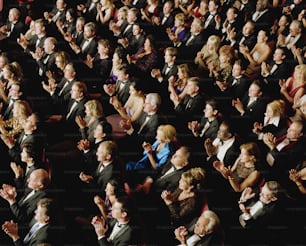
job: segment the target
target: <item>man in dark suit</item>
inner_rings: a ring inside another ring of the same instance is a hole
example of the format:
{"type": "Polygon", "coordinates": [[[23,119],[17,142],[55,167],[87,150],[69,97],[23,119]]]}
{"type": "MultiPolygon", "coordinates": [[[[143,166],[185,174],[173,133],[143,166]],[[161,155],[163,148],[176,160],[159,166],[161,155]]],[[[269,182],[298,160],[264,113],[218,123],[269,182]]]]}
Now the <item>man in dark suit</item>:
{"type": "Polygon", "coordinates": [[[286,187],[287,182],[291,182],[288,179],[288,174],[289,170],[295,168],[303,159],[304,148],[303,129],[303,122],[299,121],[293,121],[287,130],[286,134],[276,139],[273,134],[269,133],[265,133],[263,139],[264,144],[268,147],[268,151],[265,154],[267,164],[271,167],[270,172],[271,178],[280,182],[284,186],[286,187]]]}
{"type": "Polygon", "coordinates": [[[46,25],[43,19],[37,19],[34,24],[35,28],[35,34],[34,38],[29,41],[21,34],[19,38],[17,40],[18,44],[23,48],[25,53],[30,54],[30,52],[34,52],[38,47],[41,50],[43,50],[44,40],[45,40],[47,36],[46,29],[46,25]]]}
{"type": "Polygon", "coordinates": [[[173,47],[167,47],[164,52],[164,65],[160,67],[163,69],[152,69],[151,74],[152,79],[153,77],[154,88],[161,96],[164,100],[163,100],[161,108],[164,112],[168,112],[169,109],[171,109],[171,102],[169,99],[169,90],[168,92],[169,80],[171,76],[176,77],[177,75],[178,69],[176,64],[175,63],[178,55],[178,51],[177,48],[173,47]]]}
{"type": "Polygon", "coordinates": [[[143,184],[137,186],[137,190],[145,193],[146,194],[152,194],[155,198],[158,197],[160,198],[161,192],[164,190],[172,191],[172,192],[176,189],[182,173],[188,169],[189,167],[190,150],[185,146],[181,146],[172,156],[171,158],[156,175],[152,177],[148,176],[143,184]]]}
{"type": "Polygon", "coordinates": [[[175,237],[180,243],[180,245],[209,246],[216,245],[224,245],[224,238],[223,231],[221,227],[220,222],[218,215],[214,212],[210,210],[205,210],[200,216],[197,220],[194,226],[193,233],[188,234],[188,228],[181,226],[175,229],[175,237]]]}
{"type": "Polygon", "coordinates": [[[105,197],[105,190],[107,183],[110,179],[115,178],[121,181],[121,178],[124,174],[121,173],[121,164],[119,159],[117,155],[117,144],[112,141],[104,141],[99,144],[96,154],[99,164],[96,169],[92,174],[87,174],[84,172],[79,173],[79,179],[83,182],[90,191],[90,197],[88,201],[93,199],[93,194],[101,194],[101,197],[105,197]]]}
{"type": "Polygon", "coordinates": [[[95,38],[96,36],[96,24],[93,22],[85,23],[83,35],[84,38],[81,44],[79,45],[76,44],[75,40],[72,40],[69,44],[72,50],[73,50],[77,57],[84,61],[86,60],[88,55],[92,57],[96,56],[98,44],[95,38]]]}
{"type": "Polygon", "coordinates": [[[277,99],[281,97],[280,95],[280,91],[279,80],[285,80],[291,75],[293,71],[293,67],[290,63],[286,61],[287,56],[286,51],[288,49],[281,47],[277,47],[274,52],[273,56],[273,60],[267,63],[263,62],[261,66],[261,79],[265,82],[267,89],[266,91],[271,98],[273,98],[277,99]]]}
{"type": "Polygon", "coordinates": [[[38,134],[37,125],[38,121],[38,117],[34,114],[31,114],[25,121],[23,124],[23,131],[17,139],[13,139],[13,138],[7,135],[1,134],[1,138],[8,148],[8,153],[10,157],[11,161],[18,163],[16,164],[21,164],[21,152],[24,145],[28,144],[32,145],[35,151],[37,158],[40,159],[42,155],[43,141],[42,137],[38,134]]]}
{"type": "Polygon", "coordinates": [[[100,246],[115,245],[138,245],[143,244],[143,240],[139,225],[133,221],[133,211],[134,209],[130,199],[127,197],[119,197],[113,206],[112,211],[112,217],[115,218],[108,223],[105,218],[96,216],[93,218],[91,223],[94,227],[98,238],[98,242],[100,246]]]}
{"type": "Polygon", "coordinates": [[[190,122],[201,117],[205,104],[205,100],[203,95],[201,94],[200,87],[199,78],[197,77],[192,77],[188,79],[187,84],[184,90],[186,91],[186,95],[181,101],[178,97],[174,97],[170,96],[170,98],[172,101],[174,105],[174,110],[177,116],[178,117],[182,117],[179,122],[180,122],[180,126],[177,127],[181,130],[186,131],[188,130],[188,122],[190,122]]]}
{"type": "Polygon", "coordinates": [[[253,127],[253,122],[263,122],[264,114],[266,109],[267,101],[263,94],[263,86],[258,80],[254,80],[249,87],[248,92],[240,102],[239,98],[232,100],[232,105],[240,115],[238,117],[233,115],[232,119],[242,120],[245,125],[243,130],[242,128],[240,133],[242,137],[244,134],[248,134],[253,127]]]}
{"type": "Polygon", "coordinates": [[[18,223],[23,224],[27,224],[33,219],[37,205],[37,202],[42,198],[47,197],[47,189],[49,185],[50,181],[48,172],[44,169],[35,169],[31,174],[28,180],[28,184],[29,192],[24,194],[19,200],[16,200],[17,193],[16,188],[8,184],[3,184],[0,190],[0,196],[8,202],[10,206],[11,211],[15,217],[18,223]]]}
{"type": "Polygon", "coordinates": [[[49,37],[44,40],[44,47],[43,45],[44,50],[42,54],[39,56],[35,55],[31,56],[36,60],[38,67],[38,74],[39,76],[44,78],[46,75],[46,71],[55,72],[56,68],[55,61],[55,55],[57,43],[57,40],[53,37],[49,37]]]}
{"type": "Polygon", "coordinates": [[[130,76],[127,65],[123,65],[118,68],[118,80],[117,78],[116,84],[105,84],[104,83],[103,88],[106,94],[107,94],[111,97],[116,96],[119,101],[121,105],[125,105],[125,104],[128,99],[130,95],[129,90],[130,90],[130,86],[132,82],[130,78],[130,76]]]}
{"type": "Polygon", "coordinates": [[[10,119],[13,115],[13,106],[15,101],[21,100],[21,98],[23,94],[22,90],[21,85],[20,83],[13,83],[10,88],[9,91],[8,96],[8,100],[6,104],[2,107],[2,111],[1,113],[3,117],[4,120],[10,119]]]}
{"type": "Polygon", "coordinates": [[[274,23],[274,16],[273,14],[269,8],[269,1],[267,0],[257,0],[256,5],[256,10],[252,15],[252,19],[255,23],[255,25],[256,31],[263,30],[269,31],[271,27],[274,23]]]}
{"type": "Polygon", "coordinates": [[[277,215],[277,209],[280,201],[279,197],[280,197],[281,188],[278,182],[274,181],[267,181],[261,189],[260,193],[252,192],[252,188],[248,187],[243,191],[239,201],[239,208],[243,212],[239,217],[239,221],[242,227],[247,228],[253,227],[254,228],[259,229],[267,226],[273,224],[277,215]]]}
{"type": "Polygon", "coordinates": [[[208,36],[205,31],[204,29],[204,25],[203,21],[199,18],[194,18],[191,24],[190,30],[183,40],[182,42],[175,40],[173,41],[175,47],[178,47],[179,58],[185,60],[193,61],[198,51],[200,50],[207,40],[208,36]]]}
{"type": "Polygon", "coordinates": [[[208,7],[208,11],[205,15],[204,17],[205,21],[204,24],[204,28],[208,35],[208,36],[213,35],[220,35],[221,33],[221,17],[218,12],[220,6],[220,2],[217,0],[209,0],[208,7]]]}
{"type": "Polygon", "coordinates": [[[119,43],[121,43],[120,39],[127,38],[130,43],[133,35],[133,24],[137,22],[138,16],[138,12],[139,12],[137,8],[130,8],[128,11],[127,18],[125,22],[120,26],[120,30],[113,30],[114,34],[117,38],[119,43]]]}
{"type": "Polygon", "coordinates": [[[72,63],[68,63],[65,67],[64,72],[64,76],[60,82],[57,85],[55,80],[49,80],[47,85],[45,82],[42,82],[42,86],[45,91],[50,94],[50,101],[47,102],[47,105],[42,105],[43,108],[40,110],[44,111],[44,116],[48,116],[48,114],[63,114],[66,112],[69,101],[71,97],[71,89],[73,84],[76,80],[76,71],[74,66],[72,63]]]}
{"type": "Polygon", "coordinates": [[[53,199],[48,198],[42,198],[38,201],[34,219],[30,225],[31,226],[29,231],[22,240],[19,235],[18,230],[18,224],[11,221],[6,221],[2,226],[2,228],[6,234],[12,238],[15,246],[35,245],[56,243],[57,238],[59,235],[54,234],[55,230],[52,230],[52,223],[56,214],[56,210],[53,199]]]}
{"type": "Polygon", "coordinates": [[[7,20],[6,24],[0,27],[0,35],[4,35],[3,36],[4,39],[0,41],[1,49],[10,51],[10,49],[12,49],[16,48],[17,42],[17,38],[19,38],[20,34],[24,33],[25,29],[25,27],[24,23],[20,21],[20,15],[21,15],[20,11],[16,8],[13,8],[9,10],[8,20],[7,20]]]}

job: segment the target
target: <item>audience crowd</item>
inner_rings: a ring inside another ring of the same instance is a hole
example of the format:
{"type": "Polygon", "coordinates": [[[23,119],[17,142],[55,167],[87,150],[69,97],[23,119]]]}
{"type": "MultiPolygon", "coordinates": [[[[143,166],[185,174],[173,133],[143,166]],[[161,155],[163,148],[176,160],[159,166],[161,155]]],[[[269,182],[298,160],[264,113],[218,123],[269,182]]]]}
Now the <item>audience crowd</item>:
{"type": "Polygon", "coordinates": [[[306,3],[302,0],[30,0],[3,0],[0,5],[0,199],[1,245],[188,245],[303,245],[305,229],[306,159],[305,142],[306,100],[306,3]]]}

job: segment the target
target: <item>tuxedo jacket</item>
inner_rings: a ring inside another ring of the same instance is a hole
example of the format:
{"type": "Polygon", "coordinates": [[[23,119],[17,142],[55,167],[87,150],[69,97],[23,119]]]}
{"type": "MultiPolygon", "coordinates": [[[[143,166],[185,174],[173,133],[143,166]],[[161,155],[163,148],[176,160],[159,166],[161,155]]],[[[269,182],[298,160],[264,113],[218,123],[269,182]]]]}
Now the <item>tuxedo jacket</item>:
{"type": "Polygon", "coordinates": [[[40,38],[39,39],[37,35],[36,35],[31,39],[30,40],[28,44],[28,46],[25,51],[27,53],[31,52],[29,51],[34,51],[35,53],[35,49],[38,47],[42,49],[43,51],[43,48],[44,42],[47,37],[46,35],[40,38]],[[36,41],[39,40],[38,42],[36,41]]]}
{"type": "Polygon", "coordinates": [[[245,96],[242,100],[242,104],[244,105],[245,114],[244,112],[243,118],[249,118],[251,122],[255,122],[255,121],[259,122],[263,122],[264,115],[267,103],[267,100],[262,96],[260,97],[254,102],[248,106],[247,105],[249,101],[249,96],[245,96]]]}
{"type": "MultiPolygon", "coordinates": [[[[167,28],[169,28],[173,27],[174,23],[174,19],[175,19],[173,14],[171,12],[170,14],[167,18],[165,22],[162,25],[162,23],[160,24],[159,28],[162,28],[164,32],[167,28]]],[[[164,17],[165,16],[163,12],[161,11],[159,15],[160,21],[162,22],[162,21],[164,17]]]]}
{"type": "Polygon", "coordinates": [[[30,167],[27,173],[26,172],[26,168],[27,167],[23,168],[24,172],[25,175],[22,177],[14,178],[14,180],[15,186],[17,190],[21,190],[25,192],[29,191],[29,188],[27,188],[27,181],[30,176],[31,173],[35,170],[41,168],[41,165],[35,163],[35,164],[30,167]]]}
{"type": "Polygon", "coordinates": [[[77,101],[73,99],[70,99],[67,110],[66,114],[64,116],[66,120],[66,121],[73,122],[74,124],[76,116],[86,117],[85,116],[85,106],[84,106],[87,101],[87,98],[85,97],[78,101],[76,106],[71,110],[73,104],[77,101]],[[71,111],[67,119],[66,117],[70,111],[71,111]]]}
{"type": "MultiPolygon", "coordinates": [[[[14,103],[10,105],[9,106],[9,101],[8,102],[8,103],[4,106],[2,110],[2,114],[4,118],[4,120],[11,119],[9,118],[13,117],[13,105],[14,103]]],[[[19,99],[15,99],[12,101],[22,100],[18,98],[19,99]]],[[[8,100],[12,100],[13,99],[8,98],[10,99],[8,100]]]]}
{"type": "MultiPolygon", "coordinates": [[[[21,21],[17,21],[14,25],[12,32],[10,34],[9,39],[13,41],[17,41],[17,38],[21,37],[20,36],[20,34],[24,33],[25,29],[25,25],[21,21]]],[[[8,30],[12,29],[11,28],[12,23],[8,21],[6,25],[7,25],[8,30]]]]}
{"type": "Polygon", "coordinates": [[[188,168],[188,166],[185,167],[180,169],[177,169],[173,172],[169,174],[165,175],[164,175],[172,166],[172,164],[170,160],[168,162],[156,176],[152,188],[150,192],[155,192],[159,194],[156,194],[160,196],[160,195],[163,190],[168,190],[173,192],[177,187],[182,173],[186,171],[188,168]]]}
{"type": "Polygon", "coordinates": [[[251,82],[247,76],[242,75],[242,77],[238,78],[235,84],[233,84],[233,83],[235,79],[233,76],[230,76],[227,82],[228,83],[228,87],[225,91],[224,94],[234,99],[240,98],[238,99],[242,100],[243,99],[246,93],[247,92],[251,82]]]}
{"type": "Polygon", "coordinates": [[[120,90],[120,85],[122,82],[118,80],[117,80],[116,84],[115,91],[114,95],[117,96],[118,99],[122,105],[125,105],[130,95],[129,90],[130,84],[131,86],[132,81],[129,80],[124,82],[125,84],[124,83],[124,87],[120,90]]]}
{"type": "Polygon", "coordinates": [[[255,27],[257,31],[262,30],[267,30],[269,31],[274,22],[274,17],[273,13],[269,10],[268,10],[258,18],[255,22],[255,27]]]}
{"type": "Polygon", "coordinates": [[[156,131],[159,125],[162,124],[162,120],[160,116],[156,113],[150,117],[149,121],[146,123],[140,133],[138,133],[147,116],[147,113],[143,112],[142,112],[140,116],[133,124],[134,131],[133,134],[137,139],[138,137],[138,142],[142,143],[144,141],[148,142],[153,143],[154,140],[156,135],[156,131]]]}
{"type": "Polygon", "coordinates": [[[32,145],[34,149],[34,150],[37,160],[41,160],[43,144],[43,138],[37,131],[31,134],[30,134],[24,138],[25,132],[24,134],[24,130],[16,140],[14,147],[8,150],[9,155],[12,161],[16,162],[18,164],[22,164],[20,155],[23,147],[23,146],[28,145],[32,145]]]}
{"type": "Polygon", "coordinates": [[[71,90],[73,83],[77,80],[73,79],[72,81],[69,81],[68,85],[61,91],[67,81],[64,77],[58,84],[56,87],[55,91],[51,97],[52,104],[55,106],[58,112],[56,112],[62,114],[66,112],[69,101],[71,97],[71,90]]]}
{"type": "MultiPolygon", "coordinates": [[[[214,120],[210,122],[210,124],[208,128],[204,133],[204,134],[201,138],[205,139],[209,138],[211,139],[215,139],[217,137],[217,133],[219,129],[219,121],[218,119],[214,119],[214,120]]],[[[200,124],[200,134],[206,124],[208,120],[209,119],[204,117],[204,115],[201,119],[200,124]]]]}
{"type": "Polygon", "coordinates": [[[254,33],[246,37],[247,36],[243,36],[242,32],[240,32],[237,36],[236,43],[235,41],[234,48],[238,50],[239,50],[239,48],[240,42],[243,37],[246,39],[242,42],[243,45],[247,46],[250,51],[252,50],[255,45],[257,41],[256,33],[254,33]]]}
{"type": "Polygon", "coordinates": [[[129,41],[130,42],[132,38],[133,34],[132,29],[133,31],[133,24],[131,24],[130,28],[126,30],[126,29],[129,24],[127,21],[124,21],[122,25],[120,27],[120,32],[117,38],[119,39],[123,38],[127,38],[129,41]]]}
{"type": "Polygon", "coordinates": [[[186,95],[180,103],[175,107],[175,111],[180,115],[183,115],[184,117],[189,116],[187,117],[193,116],[202,115],[203,109],[205,106],[205,101],[203,96],[200,93],[193,97],[186,95]],[[187,102],[191,101],[190,102],[190,103],[187,102]]]}
{"type": "Polygon", "coordinates": [[[190,37],[191,37],[191,33],[189,32],[185,37],[183,40],[181,45],[179,46],[178,51],[179,57],[182,59],[194,59],[197,53],[203,46],[207,40],[206,36],[204,32],[202,32],[194,37],[190,42],[187,42],[190,37]]]}
{"type": "Polygon", "coordinates": [[[35,214],[35,209],[36,211],[38,201],[42,198],[43,198],[47,197],[47,193],[46,190],[37,190],[33,196],[24,201],[29,192],[24,194],[19,200],[20,201],[16,202],[10,206],[12,212],[16,218],[17,222],[21,224],[28,224],[33,218],[35,214]]]}
{"type": "MultiPolygon", "coordinates": [[[[277,64],[277,69],[267,76],[263,77],[262,75],[261,79],[265,82],[267,88],[266,91],[268,95],[272,98],[280,98],[280,91],[279,80],[285,79],[286,80],[291,75],[293,70],[293,66],[288,62],[284,61],[284,62],[278,65],[277,64]]],[[[274,66],[275,62],[273,61],[269,63],[270,69],[274,66]]]]}
{"type": "MultiPolygon", "coordinates": [[[[110,245],[115,246],[134,245],[139,245],[141,241],[140,239],[141,237],[137,228],[129,222],[128,224],[124,225],[122,229],[117,233],[111,242],[108,241],[106,237],[101,238],[98,242],[100,246],[106,246],[110,245]]],[[[108,232],[109,232],[108,237],[111,232],[116,222],[114,219],[112,222],[111,220],[110,226],[108,232]]]]}
{"type": "Polygon", "coordinates": [[[41,59],[37,61],[38,68],[42,70],[42,76],[46,74],[44,73],[47,71],[52,71],[52,72],[56,71],[55,58],[55,52],[52,52],[52,53],[48,55],[49,54],[44,55],[41,59]],[[45,59],[48,57],[46,56],[49,56],[46,62],[45,59]]]}
{"type": "Polygon", "coordinates": [[[93,38],[89,43],[83,51],[82,48],[82,47],[85,41],[85,39],[84,38],[80,46],[81,50],[79,54],[78,52],[78,56],[83,60],[85,60],[87,59],[87,55],[91,55],[89,56],[94,57],[96,55],[97,51],[98,44],[95,38],[93,38]]]}

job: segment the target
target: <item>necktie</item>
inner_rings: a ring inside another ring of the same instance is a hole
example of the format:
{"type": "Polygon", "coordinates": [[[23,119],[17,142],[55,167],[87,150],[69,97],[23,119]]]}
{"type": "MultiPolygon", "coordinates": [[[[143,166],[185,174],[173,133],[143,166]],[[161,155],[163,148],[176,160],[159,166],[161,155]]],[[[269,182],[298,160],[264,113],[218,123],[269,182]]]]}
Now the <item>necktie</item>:
{"type": "Polygon", "coordinates": [[[66,119],[68,119],[77,105],[79,103],[76,101],[75,100],[71,107],[69,112],[66,116],[66,119]]]}
{"type": "Polygon", "coordinates": [[[38,222],[34,224],[31,228],[29,232],[25,237],[23,241],[25,243],[23,244],[28,244],[30,240],[33,236],[35,232],[39,229],[40,225],[38,222]]]}
{"type": "Polygon", "coordinates": [[[194,38],[196,36],[193,35],[192,34],[188,40],[187,39],[186,46],[189,46],[191,42],[194,38]]]}
{"type": "Polygon", "coordinates": [[[194,98],[190,97],[187,102],[185,109],[186,109],[190,108],[192,103],[193,99],[194,98]]]}
{"type": "Polygon", "coordinates": [[[64,85],[60,91],[58,95],[59,95],[60,97],[63,92],[65,88],[66,88],[69,83],[67,80],[64,85]]]}
{"type": "Polygon", "coordinates": [[[138,133],[139,135],[147,123],[150,119],[150,118],[149,114],[148,117],[147,115],[144,121],[138,131],[138,133]]]}

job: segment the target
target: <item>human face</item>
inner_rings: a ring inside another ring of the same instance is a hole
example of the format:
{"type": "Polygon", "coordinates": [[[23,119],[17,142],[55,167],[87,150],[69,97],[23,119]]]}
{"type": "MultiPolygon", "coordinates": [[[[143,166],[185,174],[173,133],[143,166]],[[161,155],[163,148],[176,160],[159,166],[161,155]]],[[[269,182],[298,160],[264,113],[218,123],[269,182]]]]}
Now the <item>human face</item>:
{"type": "Polygon", "coordinates": [[[134,13],[135,12],[129,11],[128,10],[127,19],[128,23],[130,23],[130,24],[135,22],[137,18],[134,13]]]}
{"type": "Polygon", "coordinates": [[[54,46],[50,39],[48,38],[47,38],[44,43],[44,47],[43,45],[44,51],[48,54],[49,54],[53,51],[54,47],[54,46]]]}
{"type": "Polygon", "coordinates": [[[227,18],[228,21],[234,21],[236,17],[237,16],[232,8],[228,9],[228,10],[226,14],[227,18]]]}
{"type": "Polygon", "coordinates": [[[194,233],[198,235],[205,235],[206,233],[206,226],[208,225],[209,221],[210,220],[202,216],[200,216],[197,221],[194,228],[194,233]]]}
{"type": "Polygon", "coordinates": [[[122,204],[118,203],[120,202],[115,202],[113,206],[112,207],[112,217],[118,220],[123,219],[124,217],[122,210],[122,204]]]}
{"type": "Polygon", "coordinates": [[[170,52],[166,51],[164,57],[165,63],[171,63],[172,61],[172,56],[168,53],[170,52]]]}
{"type": "Polygon", "coordinates": [[[107,49],[104,45],[100,44],[98,46],[98,52],[100,56],[101,56],[105,54],[107,54],[107,49]]]}
{"type": "Polygon", "coordinates": [[[207,118],[211,118],[215,117],[215,113],[213,107],[211,105],[207,104],[206,105],[204,109],[204,116],[207,118]]]}
{"type": "Polygon", "coordinates": [[[109,183],[107,183],[105,190],[106,196],[110,196],[115,194],[115,190],[114,186],[113,186],[109,183]]]}
{"type": "Polygon", "coordinates": [[[280,61],[284,60],[285,56],[284,58],[283,51],[280,49],[276,49],[274,52],[273,56],[273,60],[276,62],[282,62],[280,61]]]}
{"type": "Polygon", "coordinates": [[[291,35],[291,36],[295,36],[299,34],[300,31],[298,25],[297,27],[296,23],[291,23],[289,27],[289,31],[291,35]]]}
{"type": "Polygon", "coordinates": [[[246,163],[252,161],[252,159],[253,159],[251,155],[249,155],[247,151],[245,150],[247,149],[242,148],[240,154],[240,159],[242,163],[246,163]]]}
{"type": "Polygon", "coordinates": [[[251,84],[249,88],[248,93],[249,97],[258,97],[260,94],[260,87],[259,89],[258,85],[254,84],[251,84]]]}
{"type": "Polygon", "coordinates": [[[262,43],[266,41],[266,33],[263,31],[259,31],[258,35],[257,36],[257,43],[262,43]]]}
{"type": "Polygon", "coordinates": [[[192,82],[188,82],[185,89],[187,94],[190,95],[194,95],[192,94],[196,93],[197,86],[193,83],[192,82]]]}
{"type": "Polygon", "coordinates": [[[18,118],[19,117],[21,116],[21,112],[20,107],[16,106],[14,106],[12,110],[13,116],[18,118]]]}
{"type": "Polygon", "coordinates": [[[133,25],[133,35],[136,36],[140,34],[141,33],[141,29],[140,29],[139,25],[133,25]]]}
{"type": "Polygon", "coordinates": [[[209,12],[214,13],[216,12],[218,7],[214,2],[215,1],[209,1],[208,8],[209,12]]]}
{"type": "Polygon", "coordinates": [[[23,162],[27,162],[28,158],[28,155],[26,151],[26,148],[23,148],[21,154],[21,161],[23,162]]]}
{"type": "Polygon", "coordinates": [[[171,158],[171,162],[174,166],[178,168],[183,167],[187,164],[186,163],[182,149],[178,149],[172,156],[171,158]]]}
{"type": "Polygon", "coordinates": [[[221,124],[217,133],[217,137],[221,140],[225,140],[229,138],[230,136],[231,138],[230,132],[229,134],[228,128],[225,124],[221,124]]]}
{"type": "Polygon", "coordinates": [[[60,69],[63,69],[63,61],[61,57],[60,56],[56,56],[55,61],[56,66],[60,69]]]}
{"type": "Polygon", "coordinates": [[[6,64],[7,64],[5,58],[1,56],[0,57],[0,69],[3,69],[6,64]]]}
{"type": "Polygon", "coordinates": [[[65,66],[64,73],[64,77],[69,80],[74,78],[75,74],[75,72],[72,66],[73,65],[68,64],[65,66]]]}
{"type": "Polygon", "coordinates": [[[163,132],[159,130],[157,130],[156,139],[159,143],[164,143],[165,141],[165,136],[163,132]]]}
{"type": "Polygon", "coordinates": [[[191,187],[183,177],[182,175],[179,181],[179,189],[183,190],[184,191],[189,190],[191,187]]]}
{"type": "Polygon", "coordinates": [[[67,11],[65,17],[68,22],[74,21],[73,20],[73,19],[69,11],[67,11]]]}
{"type": "Polygon", "coordinates": [[[129,94],[131,95],[135,95],[137,92],[133,85],[132,84],[129,88],[129,94]]]}
{"type": "Polygon", "coordinates": [[[104,143],[100,144],[98,148],[96,153],[97,159],[99,162],[102,162],[106,160],[107,158],[107,154],[103,145],[103,144],[104,143]]]}
{"type": "Polygon", "coordinates": [[[154,111],[155,107],[155,106],[151,104],[150,100],[146,97],[144,105],[144,107],[143,111],[147,113],[152,112],[154,111]]]}
{"type": "Polygon", "coordinates": [[[119,57],[117,53],[114,53],[112,59],[112,63],[115,65],[119,65],[121,60],[120,61],[119,57]]]}
{"type": "Polygon", "coordinates": [[[78,20],[76,22],[76,29],[78,32],[82,32],[84,27],[84,23],[82,21],[78,20]]]}
{"type": "Polygon", "coordinates": [[[47,221],[49,217],[46,214],[45,208],[43,208],[39,205],[38,205],[36,210],[35,211],[35,220],[40,223],[46,223],[46,221],[47,221]]]}
{"type": "Polygon", "coordinates": [[[281,26],[286,26],[288,23],[287,19],[285,15],[282,15],[279,20],[278,25],[281,26]]]}
{"type": "Polygon", "coordinates": [[[166,15],[171,13],[172,9],[171,4],[168,2],[166,2],[163,7],[163,13],[166,15]]]}
{"type": "Polygon", "coordinates": [[[245,36],[247,36],[251,35],[254,31],[254,29],[251,23],[247,22],[243,27],[243,30],[242,31],[245,36]]]}
{"type": "Polygon", "coordinates": [[[81,98],[82,96],[82,94],[80,90],[77,86],[73,85],[71,89],[71,98],[76,100],[81,98]]]}
{"type": "Polygon", "coordinates": [[[11,96],[11,97],[16,99],[21,95],[20,90],[20,89],[19,85],[15,84],[14,84],[10,87],[9,92],[9,96],[11,96]]]}
{"type": "Polygon", "coordinates": [[[103,128],[100,124],[98,124],[95,129],[93,135],[95,139],[102,139],[104,135],[103,128]]]}
{"type": "Polygon", "coordinates": [[[8,80],[12,78],[13,77],[13,73],[6,67],[4,67],[3,70],[3,74],[4,78],[8,80]]]}
{"type": "Polygon", "coordinates": [[[301,130],[302,130],[300,125],[294,122],[293,122],[287,130],[287,138],[291,140],[295,140],[300,138],[301,136],[301,130]]]}
{"type": "Polygon", "coordinates": [[[259,195],[259,200],[264,203],[267,204],[271,202],[275,199],[273,195],[272,194],[272,193],[268,188],[266,184],[262,187],[260,194],[259,195]]]}
{"type": "Polygon", "coordinates": [[[41,35],[43,32],[43,27],[41,23],[35,23],[34,26],[36,36],[37,35],[41,35]]]}
{"type": "Polygon", "coordinates": [[[237,77],[241,75],[242,72],[241,65],[237,64],[234,64],[233,67],[232,71],[232,75],[233,77],[237,77]]]}
{"type": "Polygon", "coordinates": [[[18,20],[18,16],[16,10],[15,9],[11,9],[9,12],[8,20],[11,22],[13,22],[18,20]]]}
{"type": "Polygon", "coordinates": [[[65,8],[65,4],[64,0],[57,0],[56,3],[56,4],[57,9],[61,9],[60,10],[65,8]]]}
{"type": "Polygon", "coordinates": [[[40,180],[40,178],[36,171],[33,171],[30,175],[28,179],[27,178],[28,188],[35,190],[38,190],[39,189],[41,185],[40,180]]]}
{"type": "Polygon", "coordinates": [[[152,47],[151,46],[150,40],[148,39],[146,39],[144,43],[144,50],[147,50],[145,51],[150,50],[151,50],[152,47]]]}
{"type": "Polygon", "coordinates": [[[84,33],[83,34],[85,39],[89,39],[93,37],[94,36],[94,32],[92,31],[90,27],[86,26],[84,28],[84,33]]]}
{"type": "Polygon", "coordinates": [[[25,132],[28,132],[36,130],[37,126],[36,125],[36,121],[34,116],[32,115],[30,116],[24,121],[23,126],[25,132]]]}
{"type": "Polygon", "coordinates": [[[269,118],[270,118],[274,117],[274,113],[272,108],[268,105],[267,104],[265,115],[269,118]]]}

